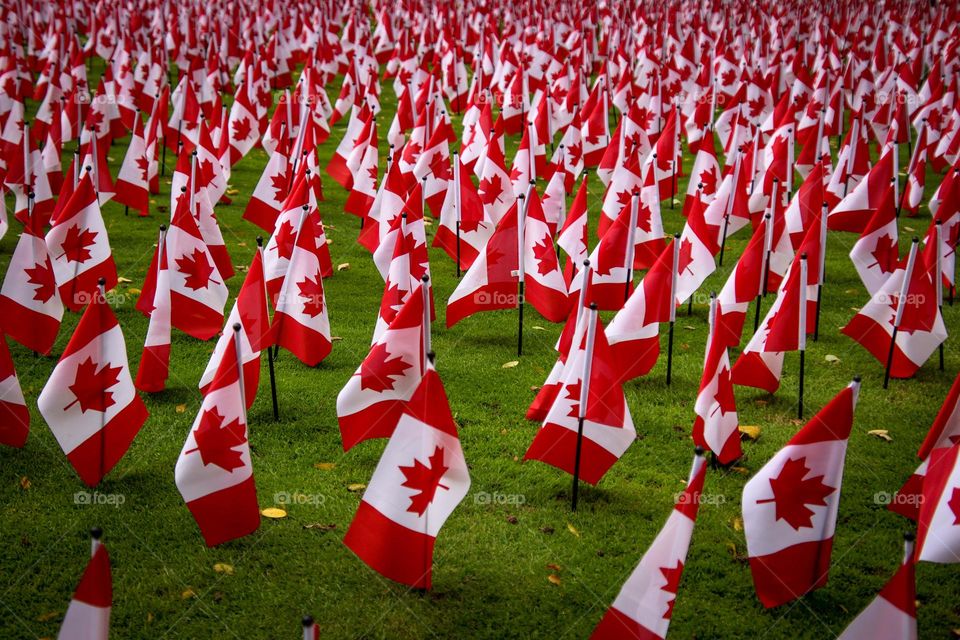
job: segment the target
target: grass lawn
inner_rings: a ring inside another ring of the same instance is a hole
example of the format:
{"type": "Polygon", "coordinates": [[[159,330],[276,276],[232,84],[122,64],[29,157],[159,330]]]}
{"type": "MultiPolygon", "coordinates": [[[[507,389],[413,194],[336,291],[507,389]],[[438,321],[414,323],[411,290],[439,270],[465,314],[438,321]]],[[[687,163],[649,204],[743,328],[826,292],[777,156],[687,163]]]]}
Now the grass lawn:
{"type": "MultiPolygon", "coordinates": [[[[75,493],[85,490],[36,409],[36,399],[80,316],[68,311],[51,357],[39,357],[15,344],[10,346],[33,419],[32,434],[23,450],[0,449],[0,535],[0,638],[54,637],[89,554],[88,529],[100,525],[113,562],[113,638],[295,638],[301,615],[311,612],[327,637],[398,638],[445,637],[585,637],[590,633],[671,511],[674,494],[682,489],[692,457],[691,428],[707,329],[706,304],[678,312],[673,385],[665,386],[665,354],[650,375],[625,387],[639,438],[596,488],[584,488],[578,513],[569,510],[570,476],[541,463],[520,461],[538,426],[524,421],[523,413],[554,362],[558,328],[529,310],[520,365],[505,369],[501,365],[516,358],[516,312],[504,311],[477,315],[446,331],[443,303],[457,285],[453,264],[440,250],[429,251],[438,303],[433,345],[472,474],[471,492],[448,521],[437,539],[433,591],[422,595],[390,582],[364,565],[341,542],[363,492],[350,485],[369,481],[386,441],[369,441],[343,454],[335,414],[336,395],[368,351],[383,285],[368,253],[356,243],[358,220],[342,211],[347,194],[328,177],[322,206],[334,264],[350,264],[325,283],[334,343],[332,354],[315,369],[282,352],[276,366],[281,419],[273,421],[265,362],[259,397],[248,418],[260,507],[274,506],[278,493],[301,496],[282,520],[265,520],[255,535],[208,550],[174,484],[173,466],[201,402],[196,383],[214,347],[174,331],[169,389],[145,398],[151,416],[129,451],[97,490],[114,504],[76,504],[75,493]],[[218,562],[232,566],[232,574],[213,569],[218,562]]],[[[739,517],[744,483],[796,432],[797,354],[787,354],[782,387],[777,395],[737,387],[740,423],[762,427],[758,441],[744,443],[744,457],[734,470],[710,471],[670,629],[676,638],[832,638],[871,600],[900,563],[903,533],[911,523],[887,510],[875,494],[896,491],[918,463],[915,453],[960,365],[954,336],[946,344],[945,372],[937,369],[936,355],[913,380],[892,382],[888,391],[882,389],[883,368],[864,349],[838,332],[868,297],[847,257],[854,235],[830,233],[820,340],[808,344],[806,397],[808,418],[859,373],[864,380],[848,453],[829,585],[797,602],[766,612],[754,594],[739,517]],[[867,434],[870,429],[888,429],[892,443],[867,434]]],[[[156,241],[157,226],[168,219],[169,184],[162,180],[150,218],[125,217],[122,206],[109,202],[103,210],[119,274],[132,282],[118,286],[113,300],[135,374],[148,323],[133,307],[156,241]]],[[[921,564],[917,572],[920,637],[945,638],[960,627],[960,574],[956,566],[921,564]]],[[[239,163],[232,173],[233,204],[216,209],[234,264],[249,265],[259,229],[239,218],[267,160],[259,148],[239,163]]],[[[745,230],[729,242],[725,264],[703,284],[702,291],[719,290],[748,238],[745,230]]],[[[390,83],[383,83],[384,112],[379,115],[382,163],[395,102],[390,83]]],[[[18,237],[16,222],[0,244],[0,272],[4,272],[18,237]]],[[[681,206],[662,203],[666,232],[682,230],[681,206]]],[[[930,219],[925,209],[920,220],[901,220],[901,238],[923,234],[930,219]]],[[[341,122],[319,153],[324,167],[344,130],[341,122]]],[[[589,211],[595,224],[602,196],[601,181],[593,180],[589,211]]],[[[960,330],[960,304],[944,309],[948,330],[960,330]]],[[[124,138],[110,149],[115,174],[128,141],[124,138]]],[[[236,295],[243,272],[228,283],[236,295]]],[[[940,179],[930,175],[928,196],[940,179]]]]}

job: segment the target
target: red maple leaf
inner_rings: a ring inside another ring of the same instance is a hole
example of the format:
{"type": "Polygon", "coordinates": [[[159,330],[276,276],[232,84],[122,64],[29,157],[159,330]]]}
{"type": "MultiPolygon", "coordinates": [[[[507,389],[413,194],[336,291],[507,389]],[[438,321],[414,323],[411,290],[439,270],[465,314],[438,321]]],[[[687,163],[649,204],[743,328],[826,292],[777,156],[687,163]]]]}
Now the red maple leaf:
{"type": "Polygon", "coordinates": [[[765,106],[765,100],[761,97],[759,97],[748,101],[748,105],[750,110],[750,118],[754,120],[758,119],[762,112],[765,106]]]}
{"type": "Polygon", "coordinates": [[[823,483],[823,475],[806,478],[810,470],[806,465],[806,456],[799,458],[790,458],[783,466],[777,478],[773,478],[769,480],[774,497],[770,499],[759,500],[758,504],[774,502],[776,507],[776,520],[784,520],[796,530],[813,527],[812,518],[815,512],[806,505],[827,506],[825,499],[837,490],[823,483]]]}
{"type": "Polygon", "coordinates": [[[379,393],[388,390],[393,390],[398,379],[403,377],[405,373],[412,365],[404,361],[402,357],[390,354],[385,344],[377,343],[371,350],[368,356],[360,366],[360,381],[362,390],[370,389],[379,393]]]}
{"type": "Polygon", "coordinates": [[[112,392],[108,390],[117,384],[122,367],[110,367],[108,363],[98,369],[98,365],[91,357],[87,357],[78,366],[73,384],[69,385],[69,389],[76,399],[64,407],[64,411],[68,410],[75,404],[79,403],[81,412],[85,413],[88,409],[103,412],[115,403],[112,392]]]}
{"type": "Polygon", "coordinates": [[[954,488],[951,498],[948,504],[953,513],[955,518],[954,525],[960,525],[960,488],[954,488]]]}
{"type": "Polygon", "coordinates": [[[141,174],[141,179],[145,182],[147,182],[149,178],[149,162],[146,155],[136,158],[136,162],[137,166],[140,170],[141,174]]]}
{"type": "Polygon", "coordinates": [[[729,368],[725,367],[718,373],[717,391],[714,396],[714,400],[718,405],[714,411],[719,410],[723,416],[736,410],[735,398],[731,379],[731,373],[729,368]]]}
{"type": "Polygon", "coordinates": [[[289,259],[292,255],[296,240],[296,234],[293,223],[289,220],[285,220],[277,230],[275,236],[276,243],[275,247],[279,258],[289,259]]]}
{"type": "Polygon", "coordinates": [[[693,261],[692,252],[692,244],[688,238],[684,238],[681,242],[681,245],[679,250],[677,272],[679,274],[689,270],[692,274],[694,272],[689,268],[693,261]]]}
{"type": "Polygon", "coordinates": [[[405,478],[401,486],[413,489],[417,492],[410,496],[411,503],[406,510],[422,517],[428,507],[433,500],[438,488],[450,489],[440,483],[444,475],[449,468],[444,463],[444,449],[437,445],[434,452],[428,459],[429,466],[425,465],[415,458],[413,466],[398,466],[405,478]]]}
{"type": "Polygon", "coordinates": [[[34,291],[33,299],[45,303],[51,299],[56,291],[56,284],[52,268],[48,257],[45,264],[37,263],[34,267],[25,269],[30,284],[37,285],[34,291]]]}
{"type": "Polygon", "coordinates": [[[313,277],[307,277],[303,280],[297,283],[300,298],[303,299],[303,313],[314,319],[323,312],[324,304],[324,292],[319,270],[313,277]]]}
{"type": "Polygon", "coordinates": [[[73,225],[68,229],[65,237],[61,245],[61,253],[58,258],[65,256],[68,261],[82,263],[91,258],[91,253],[89,248],[95,244],[95,239],[98,233],[85,229],[81,230],[79,225],[73,225]]]}
{"type": "Polygon", "coordinates": [[[582,143],[578,141],[578,143],[570,145],[568,149],[569,156],[572,161],[568,164],[575,165],[581,159],[583,154],[582,143]]]}
{"type": "Polygon", "coordinates": [[[718,179],[717,166],[712,165],[706,170],[701,173],[698,180],[704,195],[711,195],[716,192],[718,179]]]}
{"type": "Polygon", "coordinates": [[[502,178],[497,174],[490,178],[485,178],[480,181],[478,188],[478,193],[483,203],[489,205],[499,200],[503,190],[502,178]]]}
{"type": "Polygon", "coordinates": [[[660,587],[663,592],[675,595],[668,602],[667,610],[663,613],[663,618],[668,620],[671,618],[675,603],[675,598],[678,591],[679,585],[685,563],[678,559],[676,566],[672,568],[668,567],[661,567],[660,570],[667,583],[660,587]]]}
{"type": "Polygon", "coordinates": [[[537,267],[539,275],[546,275],[558,269],[558,263],[551,236],[547,233],[538,243],[533,246],[533,253],[538,263],[537,267]]]}
{"type": "Polygon", "coordinates": [[[729,87],[736,81],[737,77],[736,71],[732,69],[727,69],[721,76],[721,82],[723,86],[729,87]]]}
{"type": "Polygon", "coordinates": [[[648,130],[654,114],[648,109],[644,107],[640,107],[634,112],[632,118],[641,130],[646,131],[648,130]]]}
{"type": "Polygon", "coordinates": [[[575,384],[566,384],[566,390],[567,394],[565,399],[573,401],[571,407],[568,413],[568,417],[579,418],[580,402],[580,398],[582,385],[582,381],[578,380],[575,384]]]}
{"type": "Polygon", "coordinates": [[[212,275],[215,269],[205,252],[196,247],[190,255],[186,254],[176,259],[177,271],[185,275],[185,286],[195,291],[201,289],[205,288],[212,282],[219,284],[217,281],[213,281],[210,276],[212,275]]]}
{"type": "Polygon", "coordinates": [[[243,117],[233,122],[231,126],[234,140],[241,142],[249,138],[252,132],[250,120],[246,117],[243,117]]]}
{"type": "Polygon", "coordinates": [[[228,472],[236,468],[243,467],[242,453],[234,448],[247,442],[245,429],[238,418],[224,426],[225,417],[219,414],[218,407],[203,412],[198,428],[193,431],[196,447],[185,453],[199,452],[204,465],[214,464],[228,472]]]}
{"type": "Polygon", "coordinates": [[[288,190],[288,184],[287,176],[282,173],[272,176],[271,177],[271,186],[275,192],[274,199],[277,202],[283,202],[288,190]]]}
{"type": "Polygon", "coordinates": [[[883,274],[893,273],[899,261],[898,243],[889,235],[885,235],[877,239],[877,243],[871,254],[875,261],[869,267],[877,266],[883,274]]]}

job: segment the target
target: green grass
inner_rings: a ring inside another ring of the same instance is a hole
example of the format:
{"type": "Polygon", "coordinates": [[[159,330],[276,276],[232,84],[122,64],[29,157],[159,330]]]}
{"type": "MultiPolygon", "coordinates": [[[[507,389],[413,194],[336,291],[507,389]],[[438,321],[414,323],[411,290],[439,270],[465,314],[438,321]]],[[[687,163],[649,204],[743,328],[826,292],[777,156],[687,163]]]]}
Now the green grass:
{"type": "MultiPolygon", "coordinates": [[[[323,364],[311,370],[286,352],[276,362],[281,420],[273,422],[266,371],[248,423],[260,506],[271,507],[280,491],[319,497],[288,507],[288,518],[264,521],[255,535],[208,550],[174,485],[173,468],[200,403],[197,381],[214,346],[174,333],[169,390],[145,398],[151,416],[128,453],[97,490],[124,498],[121,506],[75,504],[74,493],[85,490],[35,408],[37,397],[79,317],[68,312],[51,357],[38,357],[14,343],[10,345],[33,420],[31,436],[23,450],[1,449],[0,637],[10,638],[54,637],[87,557],[89,527],[101,526],[113,560],[113,637],[296,638],[302,613],[314,614],[326,637],[391,638],[450,637],[587,637],[667,517],[688,472],[692,451],[690,432],[702,363],[707,310],[704,304],[678,314],[673,385],[665,386],[665,356],[650,375],[625,387],[639,438],[596,488],[585,488],[578,513],[569,510],[570,477],[547,465],[520,461],[537,428],[522,416],[553,363],[558,328],[529,312],[520,366],[503,370],[500,365],[516,358],[516,312],[481,313],[446,331],[440,303],[433,342],[471,472],[472,489],[437,538],[433,591],[420,594],[380,578],[340,542],[362,495],[347,486],[369,481],[385,442],[374,440],[342,453],[334,398],[367,352],[383,285],[368,255],[355,241],[359,222],[342,211],[346,193],[327,178],[323,210],[334,263],[351,264],[325,283],[333,335],[341,337],[323,364]],[[513,496],[513,504],[482,504],[481,493],[513,496]],[[233,576],[213,571],[216,562],[234,566],[233,576]]],[[[847,258],[854,236],[830,234],[820,341],[809,343],[806,396],[809,416],[859,373],[864,380],[850,441],[829,585],[797,602],[766,612],[754,595],[742,533],[735,526],[743,484],[799,429],[796,421],[797,355],[788,353],[782,387],[777,396],[737,387],[740,422],[763,428],[758,442],[745,442],[741,470],[709,471],[705,491],[712,499],[701,508],[670,630],[676,638],[824,638],[838,634],[895,571],[908,522],[875,502],[876,492],[894,492],[917,465],[915,454],[960,364],[952,339],[946,346],[946,372],[938,371],[935,357],[913,379],[882,388],[882,366],[838,330],[867,297],[847,258]],[[866,434],[877,428],[889,429],[892,443],[866,434]]],[[[133,281],[118,288],[114,306],[126,339],[133,372],[148,328],[129,290],[142,284],[158,226],[169,214],[154,207],[152,218],[124,217],[122,207],[110,202],[103,209],[120,275],[133,281]]],[[[960,625],[960,577],[955,566],[921,565],[917,568],[920,636],[944,637],[960,625]]],[[[267,159],[257,149],[235,167],[230,186],[239,190],[232,205],[217,207],[220,223],[235,265],[249,264],[258,230],[239,217],[267,159]]],[[[457,285],[453,265],[444,253],[430,250],[437,300],[443,302],[457,285]]],[[[708,279],[702,291],[719,290],[747,239],[745,231],[729,242],[726,264],[708,279]]],[[[662,205],[667,233],[681,230],[680,208],[662,205]]],[[[387,83],[379,130],[386,131],[396,102],[387,83]]],[[[900,222],[902,238],[925,230],[929,216],[900,222]]],[[[319,153],[324,166],[344,130],[341,123],[319,153]]],[[[18,238],[15,228],[0,243],[4,266],[18,238]]],[[[944,309],[949,329],[959,328],[960,305],[944,309]]],[[[599,214],[601,184],[594,179],[589,211],[599,214]]],[[[110,152],[115,172],[128,141],[120,140],[110,152]]],[[[155,204],[167,206],[169,185],[163,182],[155,204]]],[[[235,295],[242,272],[229,283],[235,295]]]]}

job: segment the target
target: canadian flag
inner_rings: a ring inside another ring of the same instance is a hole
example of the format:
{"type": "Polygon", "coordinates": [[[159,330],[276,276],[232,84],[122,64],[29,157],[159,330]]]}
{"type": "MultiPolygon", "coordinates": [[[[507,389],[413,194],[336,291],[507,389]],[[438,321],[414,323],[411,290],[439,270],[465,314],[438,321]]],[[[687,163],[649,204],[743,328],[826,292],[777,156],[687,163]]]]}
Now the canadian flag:
{"type": "Polygon", "coordinates": [[[871,214],[879,207],[887,189],[894,177],[895,162],[893,151],[896,145],[885,149],[884,154],[872,168],[865,178],[831,210],[828,219],[828,226],[832,230],[855,232],[862,232],[870,218],[871,214]]]}
{"type": "Polygon", "coordinates": [[[375,118],[372,113],[359,135],[359,144],[352,149],[347,159],[346,165],[351,175],[348,188],[350,192],[344,206],[345,211],[362,218],[367,216],[376,194],[378,173],[378,138],[375,118]]]}
{"type": "Polygon", "coordinates": [[[164,390],[169,373],[171,338],[171,297],[169,268],[165,251],[159,249],[164,246],[167,229],[162,225],[155,260],[150,266],[151,272],[155,274],[152,303],[142,311],[149,311],[149,320],[147,333],[135,381],[136,388],[144,392],[153,393],[164,390]]]}
{"type": "Polygon", "coordinates": [[[579,187],[558,235],[557,243],[575,265],[581,265],[588,257],[588,212],[587,208],[588,182],[586,175],[579,187]]]}
{"type": "Polygon", "coordinates": [[[700,386],[694,407],[696,416],[693,427],[693,438],[695,443],[713,452],[718,462],[724,465],[728,464],[739,458],[742,453],[740,443],[739,424],[731,372],[731,368],[727,346],[717,333],[716,320],[717,301],[713,301],[711,312],[712,320],[700,386]]]}
{"type": "Polygon", "coordinates": [[[914,520],[918,519],[920,505],[922,501],[922,487],[929,465],[930,455],[935,449],[948,448],[960,442],[960,375],[958,375],[947,395],[929,431],[918,452],[918,456],[922,462],[892,500],[888,507],[891,510],[914,520]]]}
{"type": "Polygon", "coordinates": [[[195,519],[208,546],[214,546],[250,534],[259,527],[260,519],[249,444],[240,368],[235,337],[228,344],[219,361],[216,373],[186,440],[175,467],[175,484],[195,519]]]}
{"type": "Polygon", "coordinates": [[[865,227],[849,255],[869,295],[874,295],[880,290],[887,279],[898,267],[899,259],[897,216],[895,197],[896,187],[891,183],[887,188],[882,200],[865,227]]]}
{"type": "Polygon", "coordinates": [[[276,343],[290,351],[306,365],[314,366],[323,360],[331,351],[330,327],[324,291],[317,232],[318,220],[304,210],[300,218],[297,235],[284,279],[276,303],[273,327],[276,343]]]}
{"type": "Polygon", "coordinates": [[[119,171],[115,185],[116,191],[115,200],[119,203],[137,210],[141,216],[147,216],[149,208],[149,202],[150,170],[151,160],[148,156],[144,128],[140,115],[139,110],[134,118],[134,125],[129,145],[119,171]]]}
{"type": "Polygon", "coordinates": [[[267,232],[272,234],[288,194],[290,183],[290,175],[288,153],[288,139],[286,135],[281,135],[273,152],[249,200],[242,217],[267,232]]]}
{"type": "Polygon", "coordinates": [[[232,328],[239,323],[243,330],[239,333],[240,345],[240,354],[243,366],[244,397],[247,409],[251,407],[256,397],[259,385],[261,351],[270,347],[273,343],[273,336],[268,309],[266,286],[264,275],[262,249],[258,247],[225,326],[214,349],[214,353],[202,375],[199,384],[201,393],[206,394],[213,383],[218,365],[230,342],[234,339],[232,328]]]}
{"type": "Polygon", "coordinates": [[[136,307],[148,316],[151,312],[159,269],[158,265],[167,264],[170,290],[170,319],[171,325],[200,340],[206,340],[218,333],[223,322],[223,311],[228,293],[195,220],[189,209],[189,197],[182,192],[170,225],[155,253],[136,307]]]}
{"type": "Polygon", "coordinates": [[[84,312],[67,346],[38,398],[39,409],[69,461],[87,485],[96,486],[124,455],[148,416],[147,410],[135,390],[130,374],[125,343],[121,329],[102,292],[96,291],[95,296],[84,312]]]}
{"type": "Polygon", "coordinates": [[[246,77],[238,84],[230,110],[228,122],[228,136],[229,146],[228,165],[233,166],[253,148],[260,136],[259,119],[256,113],[256,108],[252,103],[250,95],[251,91],[255,91],[253,80],[253,66],[247,68],[246,77]]]}
{"type": "Polygon", "coordinates": [[[117,283],[117,273],[94,185],[89,170],[84,174],[70,198],[55,220],[45,239],[52,262],[61,300],[69,310],[78,311],[95,297],[100,278],[105,278],[105,290],[111,290],[117,283]]]}
{"type": "Polygon", "coordinates": [[[482,166],[478,188],[478,194],[485,207],[487,218],[494,223],[498,223],[514,205],[516,201],[513,191],[510,187],[510,180],[504,164],[503,150],[500,146],[502,135],[490,140],[487,144],[487,153],[482,166]]]}
{"type": "Polygon", "coordinates": [[[113,597],[111,569],[108,551],[99,539],[100,531],[95,529],[92,544],[91,558],[82,576],[67,610],[58,635],[58,640],[106,640],[109,636],[110,617],[113,597]]]}
{"type": "Polygon", "coordinates": [[[918,252],[916,240],[912,246],[905,265],[901,265],[841,331],[867,349],[884,366],[891,355],[891,341],[893,346],[890,370],[890,376],[894,378],[911,378],[948,336],[938,304],[934,279],[936,275],[935,256],[929,255],[936,251],[935,243],[930,243],[923,252],[918,252]]]}
{"type": "Polygon", "coordinates": [[[525,283],[524,298],[546,319],[551,322],[563,322],[569,316],[570,302],[565,281],[560,269],[552,234],[544,213],[540,199],[535,189],[531,187],[527,199],[528,203],[524,212],[522,235],[522,273],[525,283]]]}
{"type": "Polygon", "coordinates": [[[695,456],[686,488],[679,497],[667,521],[621,589],[615,600],[591,635],[592,640],[618,640],[627,638],[649,640],[666,638],[699,507],[706,471],[705,459],[699,449],[695,456]]]}
{"type": "Polygon", "coordinates": [[[751,569],[757,594],[764,606],[770,608],[786,603],[826,584],[839,503],[845,456],[860,385],[856,378],[807,423],[745,486],[742,499],[744,529],[751,569]]]}
{"type": "Polygon", "coordinates": [[[412,396],[424,373],[426,321],[424,284],[413,290],[396,315],[374,343],[364,360],[339,393],[337,399],[337,413],[344,450],[348,450],[358,443],[371,438],[388,437],[393,433],[407,402],[412,396]]]}
{"type": "Polygon", "coordinates": [[[573,475],[575,469],[579,422],[583,420],[579,476],[585,483],[596,484],[634,441],[636,434],[621,384],[619,368],[614,360],[595,307],[584,313],[582,320],[578,323],[560,377],[556,395],[541,427],[524,456],[524,460],[539,460],[573,475]]]}
{"type": "Polygon", "coordinates": [[[494,229],[494,225],[486,221],[484,206],[469,176],[469,171],[459,155],[454,152],[453,165],[453,177],[450,188],[448,188],[440,210],[439,224],[431,246],[443,249],[455,262],[459,260],[459,269],[468,270],[478,256],[494,229]]]}
{"type": "Polygon", "coordinates": [[[6,337],[0,332],[0,444],[18,448],[22,447],[25,443],[29,433],[30,417],[21,388],[7,344],[6,337]]]}
{"type": "Polygon", "coordinates": [[[377,466],[344,539],[344,544],[369,566],[385,577],[418,589],[430,589],[432,582],[433,551],[436,537],[445,521],[466,495],[470,486],[469,473],[441,380],[430,365],[402,414],[377,466]]]}
{"type": "Polygon", "coordinates": [[[712,202],[716,195],[721,182],[721,172],[719,162],[717,158],[713,136],[709,135],[701,140],[696,144],[697,152],[690,174],[683,210],[684,217],[688,217],[691,208],[697,200],[705,206],[712,202]]]}
{"type": "Polygon", "coordinates": [[[960,563],[960,442],[951,446],[934,449],[930,454],[929,463],[922,487],[922,503],[920,507],[918,521],[918,543],[917,560],[939,563],[960,563]]]}
{"type": "Polygon", "coordinates": [[[914,640],[918,637],[916,613],[916,588],[914,546],[912,534],[907,534],[904,546],[904,556],[899,568],[875,598],[845,629],[837,640],[862,640],[874,638],[896,638],[900,640],[914,640]]]}
{"type": "Polygon", "coordinates": [[[2,332],[26,347],[42,354],[48,354],[58,334],[63,314],[63,309],[48,246],[43,237],[41,222],[39,216],[31,216],[24,228],[8,265],[0,293],[0,328],[2,332]]]}
{"type": "MultiPolygon", "coordinates": [[[[354,152],[361,153],[368,145],[372,125],[375,121],[374,114],[365,103],[361,110],[353,109],[344,135],[326,168],[327,173],[339,184],[345,189],[350,190],[353,184],[353,175],[349,164],[351,156],[358,157],[354,152]]],[[[355,166],[359,166],[359,162],[355,159],[355,166]]]]}
{"type": "Polygon", "coordinates": [[[422,183],[417,183],[409,193],[402,207],[394,217],[386,217],[386,212],[381,209],[379,221],[379,243],[373,253],[373,260],[384,281],[388,280],[389,272],[395,253],[396,246],[401,235],[410,236],[407,240],[412,251],[411,258],[411,268],[417,279],[424,273],[429,274],[429,261],[427,251],[422,183]]]}

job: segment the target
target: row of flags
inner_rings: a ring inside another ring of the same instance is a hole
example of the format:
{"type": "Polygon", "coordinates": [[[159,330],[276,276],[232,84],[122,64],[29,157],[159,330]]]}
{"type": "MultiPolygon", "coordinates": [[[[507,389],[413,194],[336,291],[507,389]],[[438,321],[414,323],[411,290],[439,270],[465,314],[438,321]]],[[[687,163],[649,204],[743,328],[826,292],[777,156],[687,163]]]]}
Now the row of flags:
{"type": "MultiPolygon", "coordinates": [[[[541,425],[525,454],[574,476],[574,509],[580,480],[596,485],[637,437],[622,385],[650,372],[660,355],[660,325],[669,324],[668,364],[676,315],[723,262],[728,239],[745,228],[752,235],[711,307],[704,371],[694,408],[693,440],[725,465],[741,457],[734,385],[778,391],[786,352],[804,353],[808,336],[818,336],[828,232],[859,234],[850,257],[870,299],[842,330],[884,364],[888,378],[911,378],[948,337],[940,308],[955,287],[960,149],[957,6],[867,6],[843,2],[826,16],[818,6],[703,6],[681,2],[625,7],[551,0],[506,9],[481,2],[385,5],[312,0],[285,6],[238,2],[3,7],[0,35],[0,182],[15,198],[14,217],[24,227],[0,290],[0,330],[37,353],[50,353],[65,309],[84,312],[37,404],[81,480],[95,486],[122,457],[148,416],[136,390],[154,394],[167,386],[173,327],[199,340],[219,339],[199,384],[204,399],[176,464],[175,481],[208,546],[256,532],[259,520],[246,414],[259,388],[260,353],[283,346],[309,367],[322,362],[333,348],[323,280],[334,276],[320,208],[323,172],[348,192],[344,211],[362,220],[359,238],[384,282],[369,353],[336,398],[343,449],[373,438],[389,439],[344,540],[362,561],[389,578],[420,589],[430,588],[433,546],[440,528],[469,490],[469,472],[431,348],[435,304],[427,250],[428,214],[436,220],[433,241],[464,274],[445,305],[448,329],[485,310],[519,309],[518,351],[522,351],[522,311],[528,303],[549,321],[564,323],[555,365],[526,414],[541,425]],[[147,217],[170,151],[175,157],[170,204],[137,306],[150,320],[138,372],[130,371],[123,335],[105,296],[119,282],[101,207],[111,199],[147,217]],[[258,146],[270,156],[242,216],[270,236],[255,254],[230,314],[224,314],[233,267],[217,218],[233,167],[258,146]],[[902,256],[896,220],[918,214],[928,172],[947,172],[929,202],[931,226],[902,256]],[[684,228],[671,239],[664,231],[660,206],[681,204],[680,179],[684,228]],[[381,84],[390,83],[399,104],[382,141],[381,84]],[[341,121],[344,133],[324,168],[317,152],[341,121]],[[130,135],[116,178],[107,161],[113,142],[130,135]],[[87,62],[105,61],[96,90],[87,85],[87,62]],[[753,304],[754,334],[732,362],[753,304]],[[600,208],[591,217],[588,188],[604,189],[600,208]],[[505,136],[521,137],[508,164],[505,136]],[[73,161],[64,173],[60,158],[72,143],[73,161]],[[598,311],[617,312],[605,327],[598,311]],[[28,98],[41,105],[28,120],[28,98]],[[342,77],[335,100],[326,89],[342,77]],[[684,168],[684,145],[695,160],[684,168]]],[[[828,571],[846,448],[859,388],[856,380],[813,418],[744,487],[743,516],[755,586],[763,604],[776,607],[823,585],[828,571]]],[[[956,562],[957,383],[921,450],[923,463],[901,492],[921,497],[916,550],[908,547],[900,572],[853,628],[883,628],[891,615],[910,638],[914,560],[956,562]]],[[[595,632],[599,636],[665,636],[707,471],[698,451],[684,496],[595,632]]],[[[4,444],[23,447],[30,419],[4,340],[0,340],[4,444]]],[[[106,632],[102,593],[88,627],[106,632]]]]}

